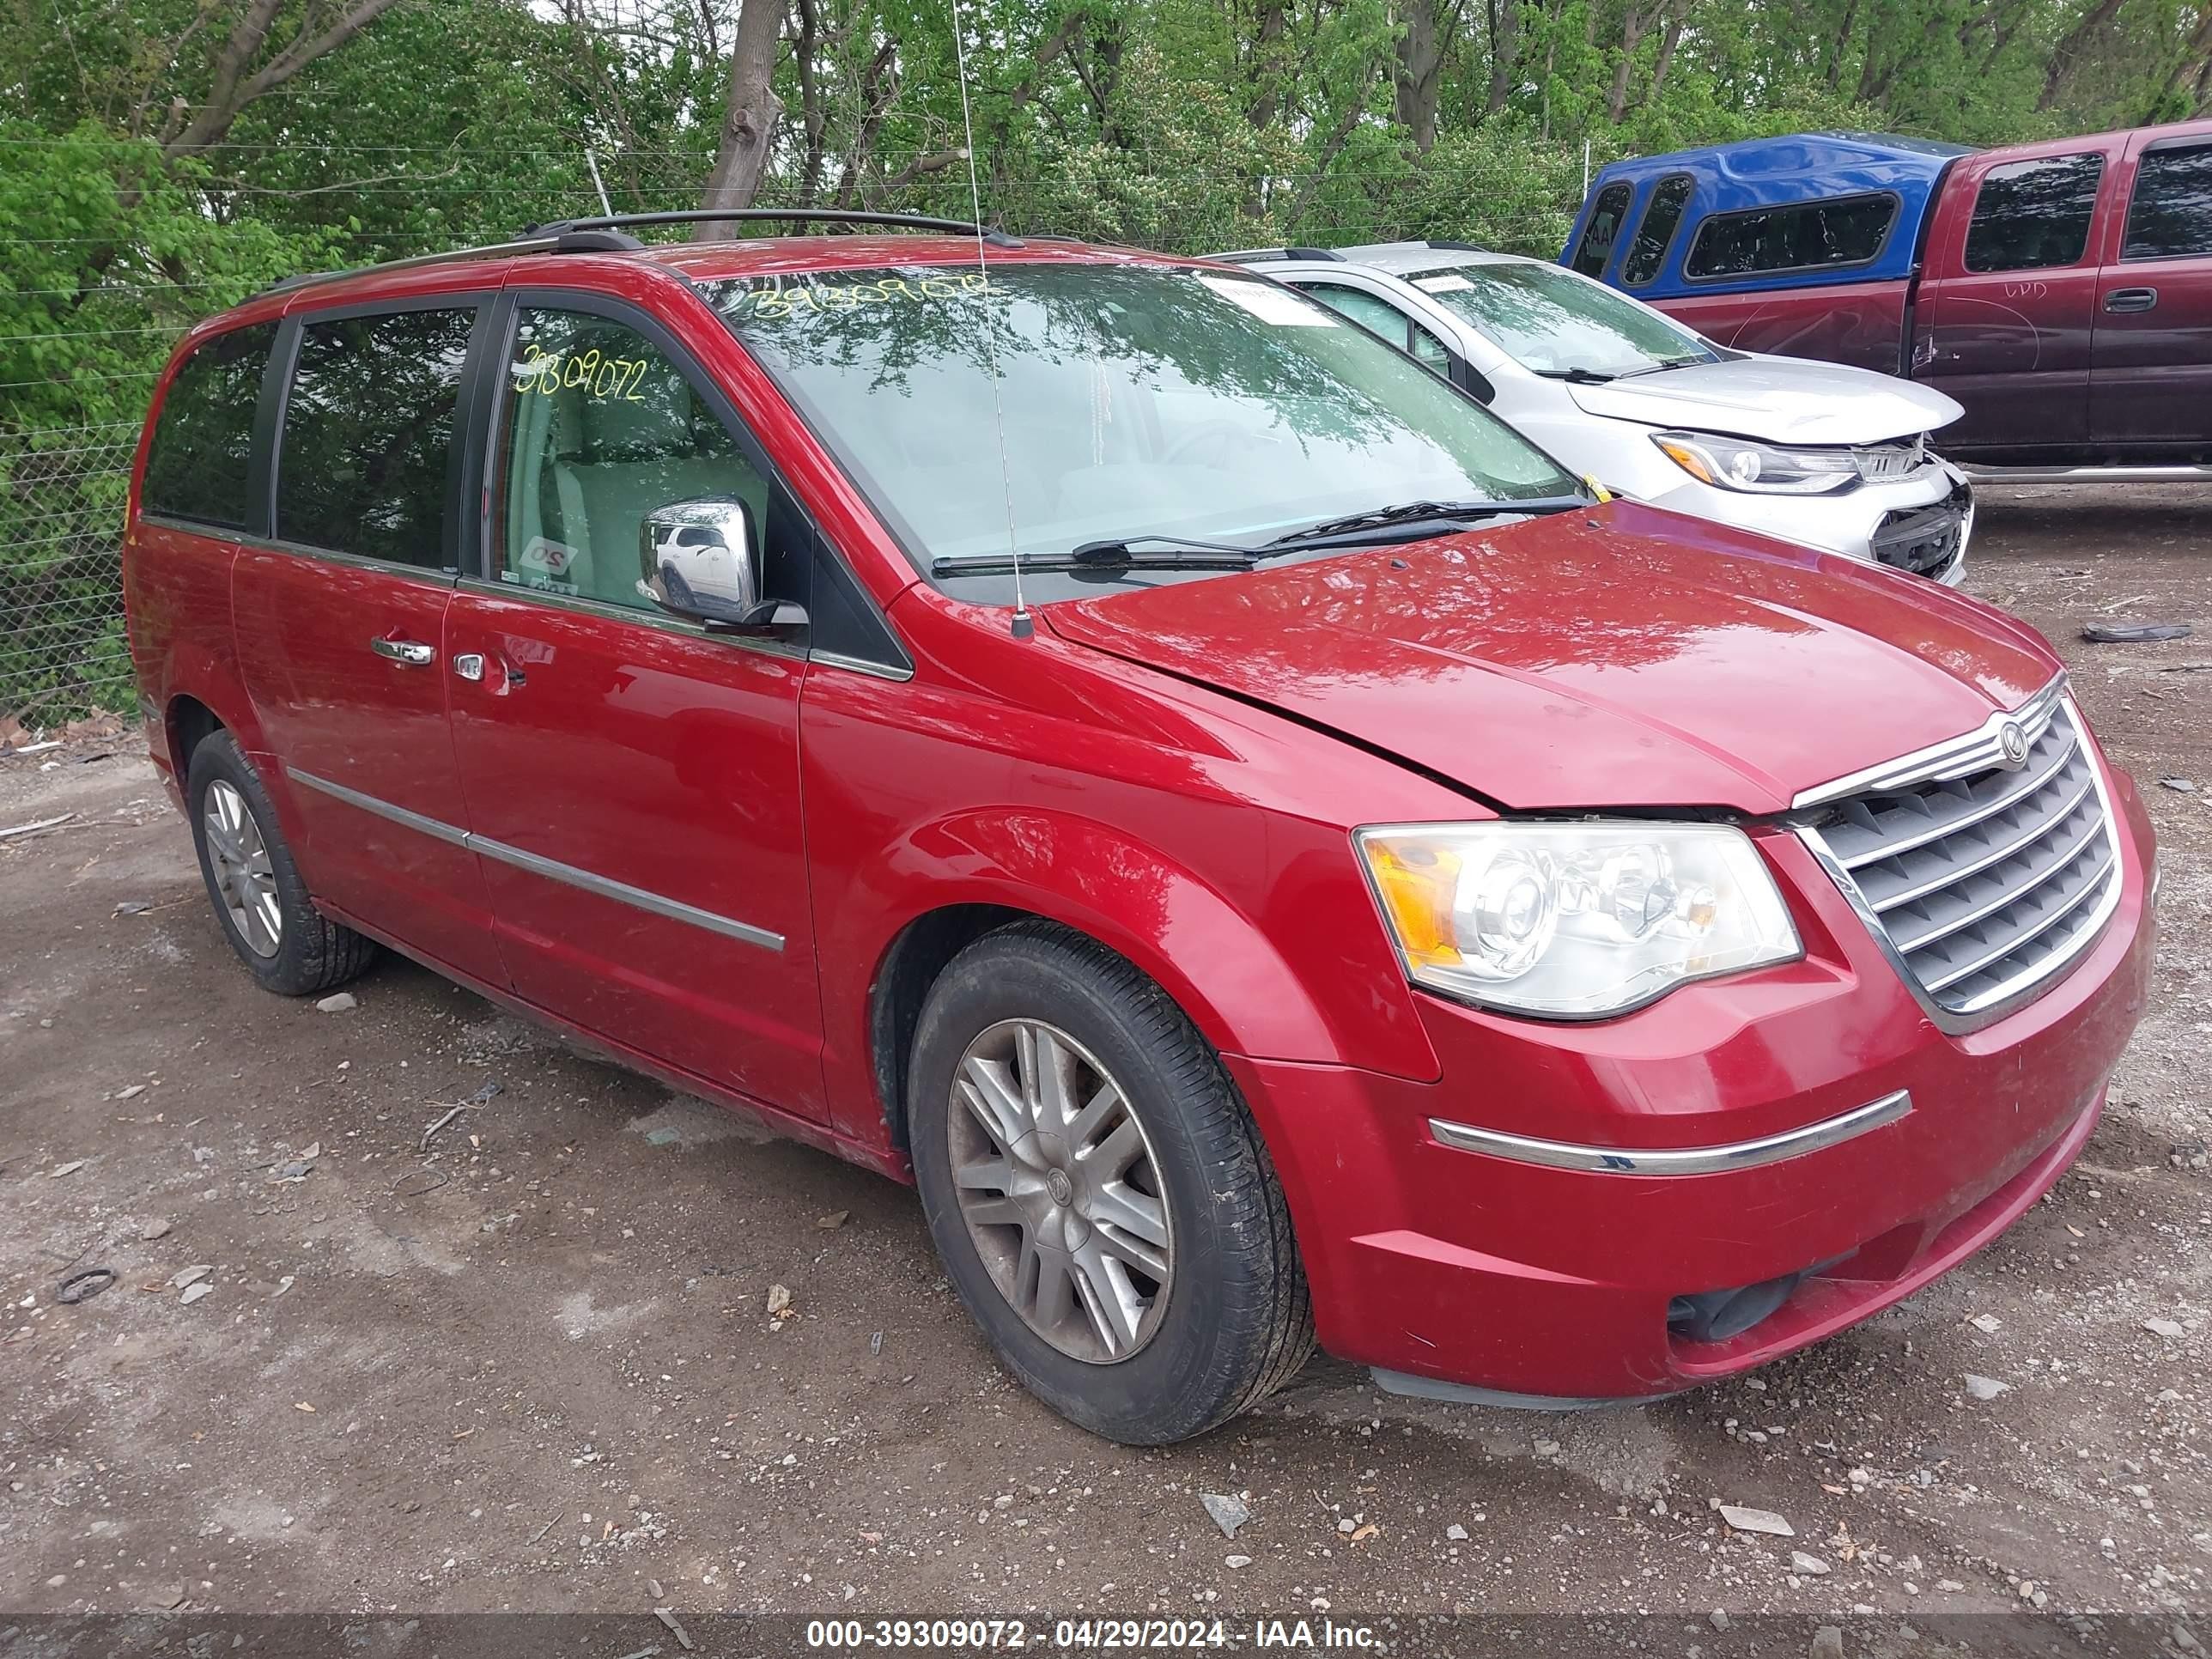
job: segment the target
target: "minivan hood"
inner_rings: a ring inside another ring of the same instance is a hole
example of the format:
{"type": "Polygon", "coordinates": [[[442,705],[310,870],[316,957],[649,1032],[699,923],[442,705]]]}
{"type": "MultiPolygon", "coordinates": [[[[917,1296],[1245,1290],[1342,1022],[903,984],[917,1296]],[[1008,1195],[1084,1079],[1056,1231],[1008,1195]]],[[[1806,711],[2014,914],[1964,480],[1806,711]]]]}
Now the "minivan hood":
{"type": "Polygon", "coordinates": [[[1616,502],[1425,544],[1051,605],[1039,612],[1060,636],[1281,711],[1440,775],[1503,807],[1528,810],[1714,805],[1758,815],[1785,810],[1797,793],[1978,727],[1994,709],[2016,708],[2059,672],[2047,645],[2027,627],[1933,584],[1640,504],[1616,502]]]}
{"type": "Polygon", "coordinates": [[[1742,436],[1771,442],[1806,445],[1861,445],[1905,438],[1949,425],[1965,412],[1960,403],[1933,389],[1865,369],[1790,358],[1754,356],[1640,374],[1611,382],[1567,386],[1575,404],[1587,414],[1652,426],[1742,436]]]}

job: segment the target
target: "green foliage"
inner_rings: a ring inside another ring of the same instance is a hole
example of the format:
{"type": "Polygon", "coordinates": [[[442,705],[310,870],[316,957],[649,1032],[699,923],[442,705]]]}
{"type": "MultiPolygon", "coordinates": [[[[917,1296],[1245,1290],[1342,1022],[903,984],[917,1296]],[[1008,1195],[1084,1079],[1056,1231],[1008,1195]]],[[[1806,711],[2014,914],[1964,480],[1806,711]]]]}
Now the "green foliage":
{"type": "Polygon", "coordinates": [[[167,167],[153,144],[116,137],[88,122],[54,139],[18,121],[0,121],[0,222],[9,239],[9,257],[0,267],[0,714],[43,702],[67,714],[90,704],[128,706],[114,600],[115,554],[131,459],[147,396],[179,331],[196,317],[232,303],[301,263],[308,245],[254,221],[221,222],[206,213],[197,167],[167,167]]]}
{"type": "Polygon", "coordinates": [[[1585,161],[1785,131],[1858,126],[1983,144],[2184,118],[2212,111],[2212,0],[960,0],[961,41],[949,0],[4,0],[0,5],[0,716],[29,703],[53,714],[125,696],[114,586],[116,531],[140,413],[177,332],[279,274],[498,240],[532,222],[594,211],[694,205],[715,152],[740,6],[774,4],[783,24],[772,85],[782,105],[761,202],[970,213],[966,134],[972,121],[984,215],[1012,227],[1188,252],[1291,241],[1328,244],[1422,235],[1553,255],[1581,198],[1585,161]]]}

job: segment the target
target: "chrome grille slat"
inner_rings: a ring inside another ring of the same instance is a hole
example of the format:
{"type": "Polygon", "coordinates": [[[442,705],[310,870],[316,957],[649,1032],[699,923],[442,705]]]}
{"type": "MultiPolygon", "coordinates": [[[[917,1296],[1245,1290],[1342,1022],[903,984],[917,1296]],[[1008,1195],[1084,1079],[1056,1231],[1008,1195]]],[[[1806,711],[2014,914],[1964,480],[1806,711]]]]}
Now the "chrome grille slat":
{"type": "Polygon", "coordinates": [[[1802,833],[1933,1015],[1964,1018],[2017,1004],[2062,971],[2094,938],[2117,903],[2120,887],[2118,834],[2092,747],[2085,741],[2077,712],[2056,683],[2011,717],[1997,716],[1978,732],[1810,794],[1826,817],[1802,833]],[[2002,757],[2006,720],[2014,722],[2013,766],[2002,757]]]}
{"type": "MultiPolygon", "coordinates": [[[[2063,768],[2076,747],[2070,731],[2056,757],[2031,756],[2031,773],[1990,802],[1970,802],[1970,809],[1936,822],[1929,829],[1844,859],[1846,869],[1856,869],[1886,858],[1895,857],[1979,823],[2037,791],[2063,768]]],[[[1976,781],[1978,777],[1963,780],[1942,780],[1932,781],[1976,781]]],[[[1887,796],[1899,792],[1882,792],[1887,796]]]]}
{"type": "Polygon", "coordinates": [[[2087,884],[2073,896],[2063,900],[2059,908],[1966,964],[1926,982],[1930,992],[1938,992],[2016,952],[2021,946],[2031,943],[2069,915],[2093,894],[2100,892],[2113,865],[2109,848],[2099,861],[2087,884]]]}
{"type": "MultiPolygon", "coordinates": [[[[1875,906],[1878,913],[1886,913],[2002,862],[2029,847],[2042,836],[2043,826],[2039,823],[2030,826],[2010,842],[1974,860],[1899,893],[1887,896],[1875,906]]],[[[2069,816],[2094,788],[2094,777],[2084,777],[2063,805],[2052,813],[2055,819],[2069,816]]]]}

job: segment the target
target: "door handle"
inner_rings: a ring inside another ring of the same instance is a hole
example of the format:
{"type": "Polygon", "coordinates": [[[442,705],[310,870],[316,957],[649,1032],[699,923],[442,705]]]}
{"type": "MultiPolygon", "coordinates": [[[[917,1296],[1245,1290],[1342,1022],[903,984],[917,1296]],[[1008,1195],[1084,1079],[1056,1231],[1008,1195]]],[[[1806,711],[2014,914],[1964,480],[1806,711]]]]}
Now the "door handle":
{"type": "Polygon", "coordinates": [[[370,647],[374,653],[384,659],[404,665],[420,666],[431,665],[436,656],[435,649],[428,644],[407,640],[378,637],[370,641],[370,647]]]}
{"type": "Polygon", "coordinates": [[[2158,290],[2154,288],[2140,287],[2118,289],[2108,292],[2104,298],[2104,309],[2110,313],[2141,313],[2152,310],[2158,302],[2158,290]]]}

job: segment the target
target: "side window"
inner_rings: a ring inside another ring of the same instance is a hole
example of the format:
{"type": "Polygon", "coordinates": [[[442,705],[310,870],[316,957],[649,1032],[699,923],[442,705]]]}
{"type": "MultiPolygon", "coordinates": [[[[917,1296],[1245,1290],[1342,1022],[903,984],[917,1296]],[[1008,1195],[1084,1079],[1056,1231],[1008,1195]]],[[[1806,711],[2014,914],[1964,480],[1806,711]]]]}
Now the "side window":
{"type": "Polygon", "coordinates": [[[1602,277],[1632,198],[1632,187],[1626,182],[1615,182],[1599,192],[1571,263],[1573,270],[1589,277],[1602,277]]]}
{"type": "Polygon", "coordinates": [[[456,470],[457,403],[475,309],[424,309],[306,322],[287,404],[278,459],[276,534],[295,543],[428,568],[450,568],[446,514],[456,470]]]}
{"type": "Polygon", "coordinates": [[[1409,322],[1412,355],[1419,362],[1439,373],[1448,373],[1451,360],[1449,350],[1437,337],[1417,323],[1409,322]]]}
{"type": "Polygon", "coordinates": [[[149,452],[142,490],[143,511],[232,530],[245,530],[253,520],[247,499],[253,428],[264,372],[278,330],[273,321],[227,331],[201,343],[181,365],[165,398],[149,452]]]}
{"type": "Polygon", "coordinates": [[[1663,178],[1655,187],[1623,264],[1622,281],[1626,286],[1646,286],[1657,276],[1677,232],[1692,191],[1692,181],[1688,175],[1677,173],[1663,178]]]}
{"type": "MultiPolygon", "coordinates": [[[[681,369],[633,329],[618,321],[578,312],[526,307],[519,313],[495,447],[497,501],[489,574],[501,582],[651,611],[653,602],[641,591],[640,527],[649,513],[679,502],[735,497],[748,506],[756,560],[793,539],[781,501],[681,369]]],[[[770,561],[767,591],[780,597],[776,578],[780,561],[770,561]]]]}
{"type": "Polygon", "coordinates": [[[1899,210],[1897,198],[1882,193],[1746,210],[1709,217],[1700,224],[1684,269],[1691,279],[1717,279],[1759,274],[1846,267],[1871,262],[1881,252],[1899,210]]]}
{"type": "Polygon", "coordinates": [[[2130,261],[2212,254],[2212,143],[2166,145],[2141,153],[2129,214],[2123,258],[2130,261]]]}
{"type": "Polygon", "coordinates": [[[1346,317],[1366,327],[1402,349],[1407,343],[1409,325],[1407,319],[1387,301],[1365,291],[1328,283],[1298,283],[1310,295],[1346,317]]]}
{"type": "Polygon", "coordinates": [[[2100,153],[2023,161],[1991,168],[1980,183],[1968,229],[1964,264],[1970,272],[1992,272],[2068,266],[2079,263],[2085,252],[2104,166],[2100,153]]]}

